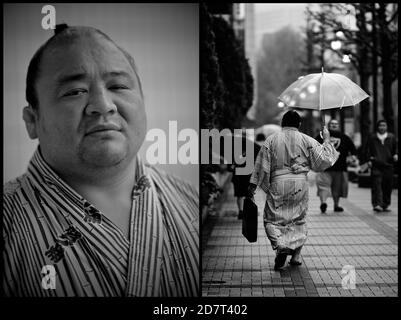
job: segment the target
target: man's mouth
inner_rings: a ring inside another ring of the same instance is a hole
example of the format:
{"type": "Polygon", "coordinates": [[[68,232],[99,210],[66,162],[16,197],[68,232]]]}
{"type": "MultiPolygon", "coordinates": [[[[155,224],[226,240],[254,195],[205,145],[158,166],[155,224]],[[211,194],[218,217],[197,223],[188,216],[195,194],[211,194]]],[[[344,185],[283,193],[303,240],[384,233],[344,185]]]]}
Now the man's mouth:
{"type": "Polygon", "coordinates": [[[121,131],[121,127],[120,126],[113,123],[108,123],[110,124],[106,124],[96,125],[90,128],[85,134],[86,135],[88,135],[101,132],[114,131],[121,131]]]}

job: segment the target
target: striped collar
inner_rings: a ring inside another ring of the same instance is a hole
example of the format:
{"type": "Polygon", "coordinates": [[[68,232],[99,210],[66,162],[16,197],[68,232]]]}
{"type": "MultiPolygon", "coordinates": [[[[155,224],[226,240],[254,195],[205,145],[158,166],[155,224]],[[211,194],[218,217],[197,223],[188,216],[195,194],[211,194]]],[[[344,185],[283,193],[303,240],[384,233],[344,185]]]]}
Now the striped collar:
{"type": "Polygon", "coordinates": [[[286,127],[282,127],[282,130],[285,131],[287,130],[292,131],[299,131],[299,129],[294,127],[284,126],[286,127]]]}
{"type": "MultiPolygon", "coordinates": [[[[40,178],[45,182],[45,184],[60,194],[67,196],[73,200],[80,202],[85,210],[93,210],[94,207],[83,197],[70,186],[60,177],[56,173],[45,160],[42,155],[40,150],[40,146],[38,146],[28,166],[28,174],[34,174],[35,172],[40,174],[40,178]]],[[[134,199],[140,195],[146,190],[151,187],[150,178],[147,167],[143,163],[139,155],[136,156],[135,179],[136,183],[133,188],[132,193],[132,199],[134,199]]]]}

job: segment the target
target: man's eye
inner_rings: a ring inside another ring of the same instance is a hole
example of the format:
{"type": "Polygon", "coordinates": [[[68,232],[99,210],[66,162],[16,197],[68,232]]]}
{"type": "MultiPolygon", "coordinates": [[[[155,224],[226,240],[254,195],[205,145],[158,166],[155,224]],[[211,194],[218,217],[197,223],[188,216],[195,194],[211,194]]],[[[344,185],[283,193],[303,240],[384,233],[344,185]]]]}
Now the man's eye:
{"type": "Polygon", "coordinates": [[[76,96],[86,93],[86,90],[84,89],[75,89],[71,90],[64,94],[63,96],[76,96]]]}
{"type": "Polygon", "coordinates": [[[128,89],[128,87],[124,85],[113,85],[108,88],[111,90],[119,90],[128,89]]]}

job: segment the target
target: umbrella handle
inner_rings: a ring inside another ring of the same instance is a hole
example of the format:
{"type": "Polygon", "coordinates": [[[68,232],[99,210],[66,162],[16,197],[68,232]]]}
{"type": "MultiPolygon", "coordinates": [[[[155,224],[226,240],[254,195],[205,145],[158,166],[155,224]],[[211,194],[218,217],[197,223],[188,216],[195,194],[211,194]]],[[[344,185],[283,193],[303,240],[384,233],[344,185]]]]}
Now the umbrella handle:
{"type": "Polygon", "coordinates": [[[319,106],[322,122],[324,128],[325,125],[325,121],[323,111],[322,113],[323,107],[323,91],[322,82],[324,74],[324,69],[322,65],[321,77],[320,84],[319,102],[319,106]]]}
{"type": "MultiPolygon", "coordinates": [[[[325,126],[325,118],[323,112],[323,110],[320,110],[320,114],[322,123],[322,130],[325,126]]],[[[323,139],[323,136],[322,131],[319,131],[319,134],[322,139],[323,139]]]]}

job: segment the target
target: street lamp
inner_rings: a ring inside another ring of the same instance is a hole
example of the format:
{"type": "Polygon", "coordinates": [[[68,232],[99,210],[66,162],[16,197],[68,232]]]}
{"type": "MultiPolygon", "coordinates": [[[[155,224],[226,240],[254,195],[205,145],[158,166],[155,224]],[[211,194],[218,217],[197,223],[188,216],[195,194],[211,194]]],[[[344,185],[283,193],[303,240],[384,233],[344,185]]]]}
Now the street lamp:
{"type": "Polygon", "coordinates": [[[337,38],[342,40],[346,38],[345,37],[343,31],[339,30],[341,31],[337,31],[335,34],[337,38]]]}
{"type": "Polygon", "coordinates": [[[342,42],[339,40],[333,40],[335,41],[331,41],[331,48],[336,51],[341,49],[342,45],[342,42]]]}
{"type": "Polygon", "coordinates": [[[353,57],[349,54],[344,54],[342,60],[343,63],[350,63],[351,61],[351,57],[353,57]]]}

